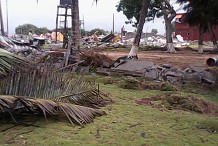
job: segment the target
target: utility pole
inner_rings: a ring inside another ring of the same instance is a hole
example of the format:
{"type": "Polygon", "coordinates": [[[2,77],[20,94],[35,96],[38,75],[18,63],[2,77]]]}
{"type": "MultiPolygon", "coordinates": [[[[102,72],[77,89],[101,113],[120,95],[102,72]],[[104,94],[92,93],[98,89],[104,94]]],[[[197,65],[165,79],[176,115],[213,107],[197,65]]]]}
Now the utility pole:
{"type": "Polygon", "coordinates": [[[114,22],[115,24],[114,19],[114,12],[113,14],[113,28],[112,32],[114,33],[114,22]]]}
{"type": "Polygon", "coordinates": [[[84,14],[83,17],[83,29],[85,32],[85,36],[87,36],[85,29],[85,25],[84,18],[84,14]]]}
{"type": "Polygon", "coordinates": [[[4,29],[3,18],[2,13],[1,0],[0,1],[0,21],[1,25],[0,23],[1,27],[1,33],[4,37],[5,35],[4,29]]]}
{"type": "Polygon", "coordinates": [[[6,0],[6,13],[7,17],[6,15],[7,19],[6,22],[7,20],[7,34],[9,34],[9,29],[8,16],[8,0],[6,0]]]}

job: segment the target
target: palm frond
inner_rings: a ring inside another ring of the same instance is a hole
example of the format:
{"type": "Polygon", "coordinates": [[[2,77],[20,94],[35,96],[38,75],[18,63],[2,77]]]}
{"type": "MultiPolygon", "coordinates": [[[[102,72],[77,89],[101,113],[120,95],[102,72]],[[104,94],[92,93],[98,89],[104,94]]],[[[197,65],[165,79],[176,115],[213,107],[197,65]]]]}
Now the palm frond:
{"type": "Polygon", "coordinates": [[[72,74],[52,71],[43,71],[39,76],[36,70],[31,70],[28,72],[12,72],[8,77],[3,80],[0,80],[0,94],[7,95],[19,96],[39,98],[50,99],[54,101],[58,101],[72,103],[84,106],[95,107],[104,106],[106,101],[101,95],[98,89],[98,85],[93,81],[84,81],[82,77],[77,80],[72,80],[72,74]]]}
{"type": "Polygon", "coordinates": [[[69,120],[72,124],[75,123],[81,125],[81,126],[88,123],[92,122],[95,116],[100,116],[105,114],[105,112],[100,111],[96,109],[71,104],[67,103],[59,102],[55,102],[51,100],[46,99],[28,98],[24,97],[8,96],[0,96],[0,113],[6,113],[12,111],[14,112],[9,114],[13,117],[12,118],[16,120],[13,116],[17,111],[17,106],[19,106],[19,115],[21,115],[22,111],[26,114],[25,110],[34,115],[43,113],[44,116],[47,117],[47,115],[51,116],[63,113],[69,120]],[[38,111],[40,110],[41,112],[38,111]]]}
{"type": "Polygon", "coordinates": [[[40,69],[38,70],[30,69],[29,72],[15,71],[10,73],[7,77],[0,81],[0,95],[5,95],[0,97],[0,114],[5,113],[2,115],[8,114],[15,121],[14,113],[20,115],[19,113],[28,113],[36,115],[39,114],[43,114],[45,118],[49,115],[57,115],[63,112],[68,118],[71,123],[76,123],[80,125],[86,124],[91,122],[96,115],[102,115],[105,113],[96,109],[102,106],[111,101],[102,97],[99,91],[98,86],[94,81],[84,81],[82,76],[77,79],[73,79],[73,76],[71,72],[61,72],[52,70],[40,69]],[[39,70],[42,72],[38,73],[39,70]]]}

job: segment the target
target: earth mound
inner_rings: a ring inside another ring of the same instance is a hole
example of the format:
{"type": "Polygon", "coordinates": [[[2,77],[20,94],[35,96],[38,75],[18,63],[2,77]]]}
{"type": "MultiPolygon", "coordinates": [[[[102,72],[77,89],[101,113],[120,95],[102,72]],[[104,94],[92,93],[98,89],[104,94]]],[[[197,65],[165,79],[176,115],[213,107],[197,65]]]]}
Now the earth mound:
{"type": "Polygon", "coordinates": [[[167,93],[161,96],[156,96],[148,98],[144,98],[136,101],[137,104],[148,106],[155,108],[173,110],[180,110],[194,112],[198,113],[203,114],[214,116],[218,116],[218,105],[215,104],[205,100],[189,95],[185,96],[180,94],[172,93],[167,93]]]}

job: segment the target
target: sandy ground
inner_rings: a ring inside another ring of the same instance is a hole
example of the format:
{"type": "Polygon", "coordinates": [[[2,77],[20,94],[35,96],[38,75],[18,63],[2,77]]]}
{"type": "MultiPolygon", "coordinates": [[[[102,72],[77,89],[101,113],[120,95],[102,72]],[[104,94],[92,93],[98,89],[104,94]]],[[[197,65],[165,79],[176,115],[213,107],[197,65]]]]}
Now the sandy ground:
{"type": "MultiPolygon", "coordinates": [[[[138,53],[139,60],[145,60],[154,62],[156,64],[169,64],[179,68],[194,67],[208,67],[206,64],[206,60],[211,57],[216,58],[218,59],[218,54],[212,54],[209,52],[205,52],[202,54],[198,54],[197,52],[190,49],[180,49],[176,54],[172,54],[166,53],[163,51],[143,51],[138,53]]],[[[122,56],[128,55],[128,52],[118,52],[114,51],[112,52],[101,52],[104,54],[114,59],[116,59],[122,56]]]]}

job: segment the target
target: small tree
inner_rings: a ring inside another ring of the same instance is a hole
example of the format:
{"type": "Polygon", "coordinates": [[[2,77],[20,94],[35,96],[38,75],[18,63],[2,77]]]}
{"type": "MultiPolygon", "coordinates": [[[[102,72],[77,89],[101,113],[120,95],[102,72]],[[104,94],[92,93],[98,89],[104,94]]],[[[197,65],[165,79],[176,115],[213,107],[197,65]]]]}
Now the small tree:
{"type": "Polygon", "coordinates": [[[38,29],[35,25],[31,24],[22,24],[24,25],[19,25],[19,26],[15,28],[15,33],[17,34],[21,34],[28,35],[29,31],[31,31],[35,33],[36,30],[38,29]]]}
{"type": "Polygon", "coordinates": [[[81,36],[83,37],[87,35],[88,33],[89,32],[83,29],[80,29],[81,36]]]}
{"type": "Polygon", "coordinates": [[[49,30],[45,27],[38,28],[38,27],[32,24],[22,24],[24,25],[19,25],[19,26],[15,28],[15,33],[17,34],[21,34],[28,35],[29,31],[31,31],[37,34],[38,35],[49,32],[49,30]]]}
{"type": "Polygon", "coordinates": [[[48,33],[50,31],[45,27],[39,27],[41,28],[37,28],[35,32],[37,35],[48,33]]]}
{"type": "Polygon", "coordinates": [[[126,16],[128,20],[124,23],[128,24],[132,24],[133,27],[137,27],[138,23],[139,23],[140,13],[142,6],[142,0],[120,0],[118,5],[116,5],[118,13],[122,11],[125,16],[126,16]]]}
{"type": "Polygon", "coordinates": [[[106,35],[107,31],[104,30],[99,28],[94,28],[96,29],[92,29],[89,33],[88,31],[88,35],[92,35],[92,34],[96,33],[96,35],[106,35]]]}

